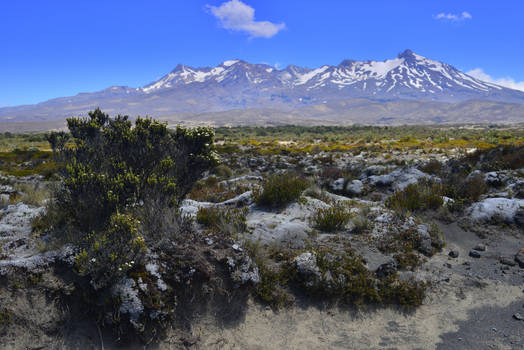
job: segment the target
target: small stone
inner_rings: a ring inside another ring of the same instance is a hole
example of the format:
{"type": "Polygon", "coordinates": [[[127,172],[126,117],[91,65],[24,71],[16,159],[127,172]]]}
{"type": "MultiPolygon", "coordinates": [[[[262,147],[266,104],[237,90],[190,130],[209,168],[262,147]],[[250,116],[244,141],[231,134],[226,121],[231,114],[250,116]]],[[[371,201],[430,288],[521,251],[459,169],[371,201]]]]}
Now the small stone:
{"type": "Polygon", "coordinates": [[[480,253],[476,252],[478,251],[472,250],[469,252],[469,256],[473,258],[479,258],[481,257],[480,253]]]}
{"type": "Polygon", "coordinates": [[[448,263],[444,263],[444,266],[450,269],[452,268],[452,265],[448,263]]]}
{"type": "Polygon", "coordinates": [[[458,258],[459,254],[459,252],[455,250],[451,250],[448,254],[451,258],[458,258]]]}
{"type": "Polygon", "coordinates": [[[515,266],[516,264],[516,262],[510,259],[505,257],[501,257],[499,260],[500,263],[504,265],[511,266],[515,266]]]}
{"type": "Polygon", "coordinates": [[[516,320],[523,321],[524,321],[524,316],[519,313],[515,313],[513,316],[516,320]]]}
{"type": "Polygon", "coordinates": [[[477,244],[473,249],[477,251],[481,251],[482,252],[486,251],[486,245],[482,244],[477,244]]]}
{"type": "Polygon", "coordinates": [[[240,246],[237,244],[233,244],[232,247],[235,251],[242,251],[242,247],[241,249],[240,246]]]}

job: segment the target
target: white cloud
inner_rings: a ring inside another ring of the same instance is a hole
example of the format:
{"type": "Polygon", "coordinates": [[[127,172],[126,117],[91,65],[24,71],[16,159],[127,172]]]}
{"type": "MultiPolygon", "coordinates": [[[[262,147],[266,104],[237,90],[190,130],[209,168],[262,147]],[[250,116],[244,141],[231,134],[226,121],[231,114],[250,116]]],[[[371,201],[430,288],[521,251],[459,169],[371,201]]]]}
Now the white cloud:
{"type": "Polygon", "coordinates": [[[468,12],[465,11],[460,14],[444,13],[440,13],[434,16],[435,19],[440,20],[448,20],[456,22],[465,20],[470,19],[472,19],[472,15],[468,12]]]}
{"type": "Polygon", "coordinates": [[[247,32],[252,38],[257,37],[262,37],[269,38],[277,34],[281,30],[285,28],[285,23],[280,23],[278,24],[267,21],[255,21],[254,15],[255,9],[239,0],[231,0],[223,3],[219,7],[207,5],[207,7],[215,17],[219,19],[221,26],[226,29],[247,32]]]}
{"type": "Polygon", "coordinates": [[[465,73],[477,79],[509,88],[517,90],[524,91],[524,81],[518,82],[513,79],[508,77],[504,78],[494,78],[486,73],[480,68],[476,68],[465,73]]]}

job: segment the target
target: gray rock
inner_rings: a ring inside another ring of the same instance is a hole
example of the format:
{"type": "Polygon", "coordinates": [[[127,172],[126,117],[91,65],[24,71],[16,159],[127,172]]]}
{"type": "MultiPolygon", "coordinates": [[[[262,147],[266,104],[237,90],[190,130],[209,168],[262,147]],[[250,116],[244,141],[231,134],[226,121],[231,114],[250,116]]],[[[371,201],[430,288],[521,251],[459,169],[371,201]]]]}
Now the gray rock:
{"type": "Polygon", "coordinates": [[[343,191],[345,182],[344,178],[340,178],[338,179],[333,181],[331,185],[331,189],[335,192],[339,192],[343,191]]]}
{"type": "Polygon", "coordinates": [[[481,243],[478,244],[473,248],[474,250],[483,252],[486,251],[486,245],[485,245],[481,243]]]}
{"type": "Polygon", "coordinates": [[[489,172],[485,174],[485,181],[488,185],[496,187],[502,186],[506,177],[502,173],[496,172],[489,172]]]}
{"type": "Polygon", "coordinates": [[[515,313],[513,316],[516,320],[523,321],[524,321],[524,316],[519,313],[515,313]]]}
{"type": "Polygon", "coordinates": [[[362,181],[358,180],[353,180],[346,185],[345,192],[350,195],[354,196],[358,196],[362,194],[364,187],[362,181]]]}
{"type": "Polygon", "coordinates": [[[417,231],[421,239],[421,245],[419,249],[422,253],[426,255],[430,255],[433,253],[433,249],[431,239],[431,235],[430,237],[428,226],[424,224],[422,224],[417,226],[417,231]]]}
{"type": "Polygon", "coordinates": [[[305,277],[309,277],[314,276],[319,277],[321,276],[320,271],[317,265],[316,255],[307,251],[306,253],[303,253],[295,258],[294,261],[296,265],[297,270],[301,275],[305,277]]]}

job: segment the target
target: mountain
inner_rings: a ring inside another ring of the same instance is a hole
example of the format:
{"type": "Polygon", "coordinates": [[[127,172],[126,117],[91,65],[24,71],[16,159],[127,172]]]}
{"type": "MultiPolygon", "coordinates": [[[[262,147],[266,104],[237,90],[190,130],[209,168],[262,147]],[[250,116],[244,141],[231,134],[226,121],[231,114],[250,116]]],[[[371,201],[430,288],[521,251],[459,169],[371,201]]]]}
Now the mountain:
{"type": "MultiPolygon", "coordinates": [[[[321,116],[320,109],[312,106],[343,101],[364,99],[370,105],[391,102],[410,105],[409,101],[442,102],[456,107],[457,103],[468,101],[489,101],[504,104],[511,103],[511,107],[491,108],[495,111],[508,109],[517,110],[524,109],[524,92],[510,89],[476,79],[445,63],[432,60],[406,50],[396,58],[384,61],[363,61],[345,60],[336,66],[325,65],[314,69],[290,65],[283,69],[277,69],[265,64],[253,64],[240,60],[225,61],[216,67],[195,68],[179,64],[170,72],[158,80],[139,88],[115,86],[101,91],[54,99],[34,105],[0,108],[0,121],[46,120],[84,114],[89,110],[99,106],[110,114],[148,115],[156,117],[177,118],[186,114],[209,114],[231,110],[271,110],[289,113],[294,110],[312,107],[321,116]]],[[[363,110],[361,116],[364,123],[366,114],[363,110]]],[[[343,104],[348,108],[355,108],[350,104],[343,104]]],[[[423,119],[424,111],[419,111],[423,119]]]]}

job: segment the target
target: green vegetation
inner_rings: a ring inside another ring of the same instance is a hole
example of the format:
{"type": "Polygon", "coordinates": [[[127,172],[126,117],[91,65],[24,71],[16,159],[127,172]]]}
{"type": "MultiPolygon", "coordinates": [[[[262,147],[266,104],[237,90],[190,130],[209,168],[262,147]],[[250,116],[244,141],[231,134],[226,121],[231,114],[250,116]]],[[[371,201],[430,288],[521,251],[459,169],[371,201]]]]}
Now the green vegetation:
{"type": "MultiPolygon", "coordinates": [[[[217,162],[213,149],[213,131],[207,128],[167,130],[166,125],[149,119],[136,118],[134,127],[127,117],[119,116],[112,120],[98,109],[89,113],[89,118],[71,118],[67,120],[74,147],[66,147],[66,142],[53,142],[52,147],[59,165],[63,183],[55,193],[47,215],[56,220],[52,224],[55,237],[62,242],[71,243],[80,249],[76,257],[77,272],[91,278],[91,284],[97,288],[103,288],[115,282],[117,277],[123,275],[136,264],[140,264],[141,255],[147,246],[153,246],[164,237],[176,234],[169,225],[179,203],[190,190],[197,179],[217,162]]],[[[56,141],[61,137],[48,137],[56,141]]]]}
{"type": "Polygon", "coordinates": [[[326,232],[331,232],[343,230],[346,226],[350,220],[349,212],[347,206],[342,203],[337,203],[327,208],[320,208],[313,214],[312,219],[313,224],[316,229],[326,232]]]}
{"type": "Polygon", "coordinates": [[[271,208],[281,208],[299,198],[304,190],[308,187],[308,182],[305,180],[295,175],[289,174],[282,174],[278,175],[272,175],[264,182],[262,190],[255,194],[255,201],[258,205],[271,208]]]}
{"type": "Polygon", "coordinates": [[[443,202],[442,195],[442,187],[438,184],[433,184],[427,181],[421,181],[417,183],[409,185],[402,190],[398,190],[386,200],[386,206],[400,213],[404,213],[428,210],[430,209],[435,210],[442,206],[443,202]]]}
{"type": "Polygon", "coordinates": [[[247,230],[246,218],[247,208],[226,208],[210,207],[208,208],[200,207],[197,213],[196,220],[200,224],[216,233],[230,236],[247,230]]]}
{"type": "Polygon", "coordinates": [[[275,127],[222,127],[216,129],[217,141],[221,142],[217,148],[220,153],[229,154],[236,153],[281,154],[314,153],[322,151],[350,151],[357,154],[363,151],[372,152],[382,152],[394,150],[420,149],[424,150],[477,149],[483,150],[501,145],[524,146],[524,126],[509,127],[501,125],[479,126],[475,127],[455,125],[437,126],[386,126],[382,127],[357,125],[344,127],[336,126],[318,126],[308,127],[288,125],[275,127]]]}

